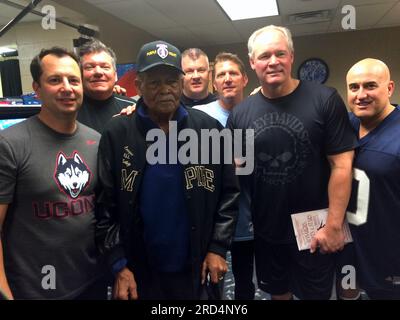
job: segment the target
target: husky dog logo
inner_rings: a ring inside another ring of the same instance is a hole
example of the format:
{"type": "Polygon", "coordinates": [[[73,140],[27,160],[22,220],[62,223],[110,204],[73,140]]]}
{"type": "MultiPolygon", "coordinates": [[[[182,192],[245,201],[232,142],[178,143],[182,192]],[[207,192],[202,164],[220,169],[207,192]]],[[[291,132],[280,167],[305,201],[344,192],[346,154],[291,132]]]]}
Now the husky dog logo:
{"type": "Polygon", "coordinates": [[[168,55],[168,46],[164,44],[157,44],[157,54],[163,59],[165,59],[168,55]]]}
{"type": "Polygon", "coordinates": [[[91,173],[89,169],[85,163],[76,151],[75,151],[71,157],[67,157],[61,152],[57,155],[55,174],[54,176],[57,183],[61,190],[69,196],[74,199],[78,197],[80,193],[84,190],[90,181],[91,173]]]}

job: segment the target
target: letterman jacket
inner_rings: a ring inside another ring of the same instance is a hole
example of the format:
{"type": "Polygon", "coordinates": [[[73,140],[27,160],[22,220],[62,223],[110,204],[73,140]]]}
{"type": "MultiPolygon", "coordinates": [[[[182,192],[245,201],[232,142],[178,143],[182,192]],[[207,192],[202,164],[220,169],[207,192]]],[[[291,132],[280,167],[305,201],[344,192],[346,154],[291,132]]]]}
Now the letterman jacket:
{"type": "MultiPolygon", "coordinates": [[[[96,232],[96,242],[101,252],[105,255],[107,262],[110,267],[117,261],[125,258],[128,262],[127,266],[134,274],[136,278],[148,270],[143,240],[142,223],[138,208],[138,192],[140,188],[142,176],[146,165],[146,150],[151,143],[146,142],[146,132],[139,115],[135,114],[131,116],[120,116],[112,119],[103,133],[99,148],[98,163],[100,190],[97,200],[96,215],[97,219],[96,232]]],[[[189,164],[183,165],[186,207],[189,215],[190,239],[190,260],[192,271],[193,287],[197,291],[201,274],[201,266],[208,252],[212,252],[224,257],[230,246],[235,228],[238,208],[239,187],[233,164],[189,164]],[[203,177],[206,169],[207,175],[203,177]],[[195,174],[200,172],[204,174],[195,174]]],[[[195,130],[200,141],[200,129],[223,129],[218,121],[198,110],[184,107],[189,115],[178,123],[178,129],[189,128],[195,130]]],[[[220,163],[224,162],[224,148],[220,147],[220,163]]],[[[143,106],[143,102],[140,98],[137,107],[143,106]]],[[[198,154],[200,159],[200,143],[198,143],[198,154]]],[[[213,150],[209,147],[211,160],[213,150]]],[[[155,202],[158,196],[154,195],[155,202]]]]}

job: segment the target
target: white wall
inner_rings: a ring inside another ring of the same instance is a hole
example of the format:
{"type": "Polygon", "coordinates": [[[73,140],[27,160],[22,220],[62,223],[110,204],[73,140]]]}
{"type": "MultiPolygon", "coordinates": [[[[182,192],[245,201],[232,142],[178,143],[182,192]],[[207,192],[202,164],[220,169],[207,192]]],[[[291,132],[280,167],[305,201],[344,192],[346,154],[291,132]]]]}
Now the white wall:
{"type": "Polygon", "coordinates": [[[32,80],[29,68],[32,58],[39,53],[42,48],[48,48],[54,46],[60,46],[72,50],[73,48],[73,39],[79,37],[79,33],[72,28],[59,24],[56,25],[56,29],[52,30],[53,29],[46,30],[42,28],[40,20],[39,22],[20,23],[13,27],[4,37],[0,38],[0,46],[4,46],[12,44],[17,44],[23,94],[24,93],[32,92],[32,80]]]}

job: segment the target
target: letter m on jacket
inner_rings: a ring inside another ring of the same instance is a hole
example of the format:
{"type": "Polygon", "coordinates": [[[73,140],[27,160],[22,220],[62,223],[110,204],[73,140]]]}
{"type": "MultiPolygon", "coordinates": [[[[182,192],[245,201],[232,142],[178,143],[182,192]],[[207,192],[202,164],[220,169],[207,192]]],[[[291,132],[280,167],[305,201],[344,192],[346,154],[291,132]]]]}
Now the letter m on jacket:
{"type": "Polygon", "coordinates": [[[122,169],[121,174],[121,190],[132,192],[135,179],[138,173],[138,171],[133,170],[128,174],[126,169],[122,169]]]}

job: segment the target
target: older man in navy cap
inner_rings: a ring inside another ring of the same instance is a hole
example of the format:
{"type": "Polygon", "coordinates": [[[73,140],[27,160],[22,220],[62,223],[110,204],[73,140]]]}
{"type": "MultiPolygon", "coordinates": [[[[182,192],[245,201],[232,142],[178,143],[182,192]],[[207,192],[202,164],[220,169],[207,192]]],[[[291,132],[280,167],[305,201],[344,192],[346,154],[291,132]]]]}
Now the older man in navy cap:
{"type": "Polygon", "coordinates": [[[238,185],[232,164],[223,164],[224,150],[211,150],[209,159],[216,155],[220,159],[209,164],[183,160],[202,153],[200,129],[222,129],[218,122],[201,111],[185,107],[180,101],[183,85],[182,81],[181,54],[176,47],[163,41],[156,41],[144,45],[137,56],[138,72],[136,84],[142,95],[137,104],[137,112],[131,117],[117,117],[111,120],[103,134],[99,149],[99,176],[101,191],[98,200],[96,237],[99,246],[115,276],[113,297],[117,299],[202,299],[207,277],[211,283],[218,283],[227,269],[225,255],[230,244],[235,225],[237,212],[238,185]],[[191,144],[184,154],[189,153],[188,158],[182,157],[182,153],[177,151],[183,142],[180,134],[184,129],[197,137],[200,143],[191,144]]]}

